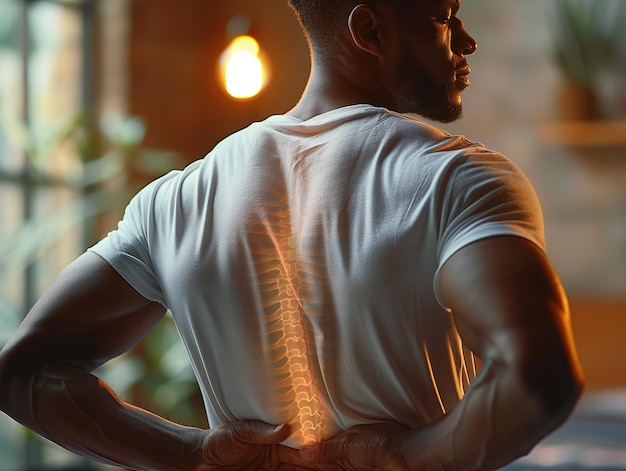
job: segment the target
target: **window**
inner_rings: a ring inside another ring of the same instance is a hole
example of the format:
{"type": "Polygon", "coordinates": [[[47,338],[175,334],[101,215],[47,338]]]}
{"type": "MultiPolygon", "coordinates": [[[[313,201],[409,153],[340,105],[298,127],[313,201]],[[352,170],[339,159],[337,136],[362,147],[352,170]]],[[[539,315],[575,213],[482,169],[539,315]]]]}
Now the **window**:
{"type": "Polygon", "coordinates": [[[90,57],[90,2],[64,1],[0,0],[0,79],[0,218],[3,222],[0,234],[0,262],[3,266],[0,272],[0,305],[3,313],[10,312],[12,317],[28,309],[48,280],[50,271],[58,272],[58,264],[65,265],[81,246],[82,237],[78,229],[69,229],[68,221],[46,221],[55,227],[45,226],[46,219],[65,203],[75,197],[75,191],[63,184],[60,177],[79,170],[83,156],[73,140],[63,139],[90,107],[91,98],[90,57]],[[49,235],[51,230],[60,237],[35,237],[44,231],[49,235]]]}
{"type": "MultiPolygon", "coordinates": [[[[149,180],[182,164],[173,152],[146,149],[141,146],[145,129],[142,119],[127,116],[128,60],[131,21],[129,0],[0,0],[0,347],[9,338],[32,305],[59,272],[88,247],[116,224],[125,206],[142,179],[149,180]]],[[[149,337],[146,348],[119,359],[98,373],[125,399],[180,422],[203,426],[202,400],[185,353],[172,320],[168,317],[149,337]]],[[[27,431],[0,413],[0,470],[65,469],[111,469],[81,459],[27,431]]]]}
{"type": "MultiPolygon", "coordinates": [[[[81,161],[89,157],[78,139],[67,139],[68,135],[78,132],[80,123],[92,107],[92,31],[94,2],[89,0],[0,0],[0,325],[0,346],[4,343],[39,295],[57,273],[84,249],[87,232],[83,224],[84,220],[75,210],[80,190],[67,183],[67,177],[81,170],[81,161]]],[[[59,468],[76,462],[76,458],[22,431],[20,427],[5,417],[0,417],[0,453],[3,469],[59,468]]]]}

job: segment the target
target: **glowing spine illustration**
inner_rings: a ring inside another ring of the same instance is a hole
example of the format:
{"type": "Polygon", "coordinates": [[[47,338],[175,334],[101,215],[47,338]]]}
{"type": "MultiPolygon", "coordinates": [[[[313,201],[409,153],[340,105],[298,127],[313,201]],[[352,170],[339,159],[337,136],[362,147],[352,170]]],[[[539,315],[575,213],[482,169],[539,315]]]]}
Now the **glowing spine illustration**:
{"type": "Polygon", "coordinates": [[[272,348],[281,353],[275,364],[281,364],[279,371],[281,382],[289,392],[289,408],[293,410],[291,419],[293,431],[300,435],[300,441],[305,445],[320,441],[322,430],[322,410],[319,391],[316,386],[311,369],[305,329],[306,318],[303,314],[302,300],[305,291],[301,285],[299,274],[302,264],[298,263],[295,240],[291,232],[291,223],[288,212],[283,204],[276,204],[272,213],[265,222],[263,232],[270,237],[271,241],[264,251],[265,281],[263,285],[265,310],[268,317],[268,326],[276,341],[272,348]]]}

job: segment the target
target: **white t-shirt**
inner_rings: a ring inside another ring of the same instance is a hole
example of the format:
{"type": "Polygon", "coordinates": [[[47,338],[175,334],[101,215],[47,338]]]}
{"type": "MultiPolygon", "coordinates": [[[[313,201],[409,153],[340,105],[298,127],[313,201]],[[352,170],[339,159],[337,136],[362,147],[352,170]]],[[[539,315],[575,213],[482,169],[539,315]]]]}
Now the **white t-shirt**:
{"type": "Polygon", "coordinates": [[[243,419],[259,419],[273,424],[291,422],[294,432],[286,443],[293,447],[330,437],[357,424],[392,421],[412,427],[425,426],[456,406],[475,373],[472,355],[464,348],[439,295],[436,278],[439,268],[456,251],[473,241],[497,235],[517,235],[544,247],[542,215],[535,193],[524,175],[510,160],[462,137],[453,136],[415,119],[368,105],[353,105],[328,112],[305,121],[287,116],[273,116],[224,139],[205,158],[152,182],[131,201],[118,228],[90,250],[102,256],[142,295],[171,309],[198,379],[211,425],[243,419]]]}

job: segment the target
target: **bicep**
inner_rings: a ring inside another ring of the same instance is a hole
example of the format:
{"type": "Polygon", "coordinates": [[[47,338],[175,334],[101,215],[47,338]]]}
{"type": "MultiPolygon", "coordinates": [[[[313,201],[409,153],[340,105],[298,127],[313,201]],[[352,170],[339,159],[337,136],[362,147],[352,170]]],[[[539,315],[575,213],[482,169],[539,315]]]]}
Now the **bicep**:
{"type": "Polygon", "coordinates": [[[24,362],[32,362],[34,366],[43,363],[59,363],[91,370],[132,347],[166,313],[163,307],[146,299],[137,292],[104,260],[95,254],[88,252],[82,255],[62,272],[33,308],[7,346],[20,354],[24,362]]]}
{"type": "Polygon", "coordinates": [[[564,366],[571,367],[575,359],[567,302],[559,280],[542,250],[532,243],[522,238],[511,236],[484,239],[461,249],[448,260],[442,268],[440,280],[440,289],[443,299],[451,309],[460,334],[467,345],[485,361],[491,361],[521,370],[523,376],[537,374],[537,362],[541,362],[546,372],[564,366]]]}

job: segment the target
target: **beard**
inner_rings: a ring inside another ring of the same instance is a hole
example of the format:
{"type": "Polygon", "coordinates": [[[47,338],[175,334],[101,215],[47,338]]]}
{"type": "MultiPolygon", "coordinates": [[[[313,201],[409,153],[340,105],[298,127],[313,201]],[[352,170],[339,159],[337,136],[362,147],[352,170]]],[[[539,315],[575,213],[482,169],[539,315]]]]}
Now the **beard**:
{"type": "Polygon", "coordinates": [[[438,83],[424,70],[417,69],[413,66],[403,72],[401,76],[405,85],[399,88],[404,92],[399,93],[400,113],[413,113],[434,121],[444,123],[450,123],[460,118],[463,112],[462,103],[458,97],[460,92],[455,82],[454,74],[450,73],[450,78],[445,83],[438,83]]]}

